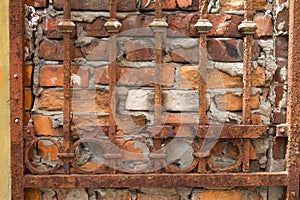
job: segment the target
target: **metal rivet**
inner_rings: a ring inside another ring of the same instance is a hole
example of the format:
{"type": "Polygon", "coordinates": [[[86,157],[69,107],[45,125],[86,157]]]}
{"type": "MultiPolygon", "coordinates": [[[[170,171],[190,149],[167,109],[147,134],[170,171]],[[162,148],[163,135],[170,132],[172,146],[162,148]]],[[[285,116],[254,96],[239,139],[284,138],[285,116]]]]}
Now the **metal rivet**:
{"type": "Polygon", "coordinates": [[[13,77],[16,78],[19,76],[16,74],[14,74],[13,77]]]}
{"type": "Polygon", "coordinates": [[[13,121],[16,123],[20,122],[19,121],[19,119],[17,118],[13,121]]]}

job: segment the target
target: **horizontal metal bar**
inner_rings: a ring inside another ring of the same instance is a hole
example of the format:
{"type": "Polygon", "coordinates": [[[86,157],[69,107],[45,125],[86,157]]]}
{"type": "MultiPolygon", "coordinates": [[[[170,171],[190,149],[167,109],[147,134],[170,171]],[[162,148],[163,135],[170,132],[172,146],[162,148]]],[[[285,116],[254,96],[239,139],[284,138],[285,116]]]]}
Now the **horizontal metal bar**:
{"type": "Polygon", "coordinates": [[[260,138],[267,134],[267,129],[268,131],[269,127],[265,125],[213,125],[200,125],[198,128],[197,133],[197,137],[202,138],[221,138],[225,139],[244,138],[249,138],[253,139],[256,138],[260,138]]]}
{"type": "Polygon", "coordinates": [[[288,182],[288,177],[286,172],[261,172],[259,173],[231,173],[224,174],[219,173],[217,174],[140,174],[136,175],[120,174],[92,175],[25,175],[24,180],[24,186],[27,188],[37,188],[41,187],[50,188],[122,188],[150,187],[162,187],[166,188],[175,187],[192,187],[190,188],[199,187],[227,187],[266,186],[286,186],[288,182]]]}

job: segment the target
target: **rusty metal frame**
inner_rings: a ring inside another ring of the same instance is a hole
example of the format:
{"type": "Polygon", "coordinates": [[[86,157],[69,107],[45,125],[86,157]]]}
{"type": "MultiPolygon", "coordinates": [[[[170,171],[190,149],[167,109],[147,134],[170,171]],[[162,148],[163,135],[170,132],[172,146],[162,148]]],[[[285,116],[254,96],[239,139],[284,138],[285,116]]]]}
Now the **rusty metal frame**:
{"type": "MultiPolygon", "coordinates": [[[[24,199],[24,188],[31,188],[47,187],[62,188],[87,187],[97,188],[164,187],[211,187],[234,186],[287,186],[287,200],[299,200],[299,160],[300,142],[299,138],[300,130],[300,90],[292,90],[300,85],[300,45],[299,41],[300,13],[299,0],[290,0],[289,62],[289,87],[287,120],[288,126],[279,128],[278,134],[284,136],[283,132],[288,131],[287,170],[283,172],[227,173],[202,174],[203,170],[200,166],[197,173],[183,174],[191,169],[183,171],[168,166],[164,169],[148,174],[119,174],[114,170],[106,172],[100,165],[97,169],[102,174],[92,174],[98,171],[93,171],[87,174],[75,174],[70,172],[70,165],[74,163],[73,147],[85,141],[79,141],[72,146],[69,142],[71,117],[70,102],[70,35],[74,26],[70,18],[70,1],[64,0],[64,18],[59,25],[64,37],[64,91],[65,97],[64,102],[64,140],[62,144],[54,142],[59,150],[59,158],[64,169],[56,174],[42,173],[25,174],[24,168],[25,158],[24,138],[25,134],[24,121],[24,90],[23,85],[24,45],[24,0],[10,0],[10,93],[11,115],[11,163],[13,167],[12,174],[12,199],[24,199]]],[[[228,140],[237,144],[236,139],[243,139],[243,143],[239,146],[239,150],[243,157],[243,172],[247,172],[249,167],[249,143],[251,138],[259,138],[264,137],[269,126],[250,126],[250,111],[249,102],[251,85],[250,84],[251,46],[255,25],[252,21],[252,0],[245,0],[245,20],[239,28],[244,35],[244,71],[243,118],[243,125],[229,126],[222,127],[221,135],[216,136],[213,130],[220,130],[218,126],[208,125],[205,101],[206,89],[205,85],[206,63],[206,36],[211,26],[206,16],[207,0],[199,0],[199,20],[195,27],[199,34],[199,44],[200,48],[199,67],[201,74],[199,92],[199,124],[196,137],[201,145],[203,138],[216,138],[228,140]]],[[[149,132],[153,132],[154,149],[159,151],[161,140],[172,136],[169,126],[161,124],[161,120],[162,91],[160,73],[162,65],[162,49],[163,35],[167,25],[163,18],[161,6],[162,0],[156,0],[156,6],[155,19],[151,25],[155,36],[155,122],[154,126],[149,128],[149,132]]],[[[122,26],[117,20],[116,0],[110,0],[110,17],[105,26],[110,34],[109,48],[111,53],[109,70],[110,82],[110,96],[112,100],[110,106],[110,123],[106,133],[111,141],[115,141],[116,125],[114,119],[116,98],[114,92],[116,85],[116,34],[122,26]]],[[[164,160],[164,152],[150,154],[155,166],[161,165],[164,160]]],[[[115,164],[120,152],[111,152],[104,155],[108,162],[115,164]]],[[[195,160],[205,163],[209,161],[200,160],[206,156],[196,152],[198,147],[194,147],[195,160]]],[[[33,138],[31,145],[40,140],[49,138],[33,138]]],[[[94,141],[91,137],[84,140],[98,142],[105,145],[102,141],[94,141]]],[[[29,132],[34,130],[28,128],[29,132]]]]}

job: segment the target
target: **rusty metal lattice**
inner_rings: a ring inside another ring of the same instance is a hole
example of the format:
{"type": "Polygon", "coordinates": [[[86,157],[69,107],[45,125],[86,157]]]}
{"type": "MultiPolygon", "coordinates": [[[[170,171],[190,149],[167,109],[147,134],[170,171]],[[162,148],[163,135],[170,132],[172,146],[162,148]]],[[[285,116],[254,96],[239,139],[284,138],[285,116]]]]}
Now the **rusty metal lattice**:
{"type": "Polygon", "coordinates": [[[64,47],[64,80],[63,84],[64,96],[64,105],[63,138],[62,142],[58,142],[49,137],[36,137],[34,128],[29,126],[24,129],[23,66],[24,14],[24,0],[10,1],[10,33],[11,49],[10,53],[11,79],[11,135],[12,153],[11,160],[13,168],[12,173],[12,199],[24,199],[24,188],[52,187],[59,188],[90,187],[96,188],[165,187],[211,187],[234,186],[287,186],[287,200],[299,200],[299,162],[300,90],[296,89],[300,83],[300,51],[298,30],[300,18],[295,17],[300,15],[299,1],[290,1],[290,30],[289,59],[289,104],[287,117],[289,126],[279,128],[278,136],[287,130],[289,141],[288,145],[287,170],[283,172],[263,172],[249,173],[250,139],[265,137],[270,126],[256,125],[250,125],[251,60],[253,36],[256,29],[252,14],[252,0],[246,0],[244,20],[239,28],[244,36],[243,125],[228,125],[222,126],[209,124],[206,112],[206,95],[207,35],[212,26],[207,17],[208,0],[199,0],[199,19],[195,26],[199,34],[199,71],[201,75],[199,82],[199,120],[196,132],[196,142],[191,140],[186,136],[176,136],[172,131],[173,126],[162,123],[162,105],[163,99],[161,81],[161,74],[163,63],[162,57],[163,53],[162,48],[168,25],[163,17],[162,6],[162,0],[155,0],[155,18],[150,26],[154,33],[155,51],[154,118],[154,125],[147,127],[145,131],[151,133],[154,142],[153,146],[139,139],[135,139],[148,147],[150,161],[142,170],[134,171],[125,168],[120,161],[122,145],[116,143],[116,131],[117,127],[115,119],[117,98],[115,92],[117,76],[117,34],[123,26],[117,19],[117,0],[110,0],[110,18],[104,25],[110,35],[109,42],[109,95],[111,99],[109,109],[109,127],[103,127],[104,135],[109,139],[101,139],[94,137],[82,138],[72,144],[70,140],[71,130],[71,111],[70,56],[71,46],[70,41],[72,30],[76,27],[71,19],[70,0],[64,0],[64,17],[60,22],[59,27],[63,35],[64,47]],[[221,168],[214,165],[210,158],[210,152],[200,151],[205,138],[228,142],[237,148],[239,153],[236,163],[228,168],[221,168]],[[181,169],[173,164],[166,164],[166,153],[162,146],[168,138],[180,138],[193,148],[193,161],[188,167],[181,169]],[[29,151],[42,139],[54,144],[58,150],[58,160],[55,166],[50,169],[44,170],[35,168],[29,160],[29,151]],[[103,149],[105,161],[96,166],[93,170],[87,170],[77,165],[75,151],[78,146],[86,142],[97,144],[103,149]],[[24,137],[32,140],[24,147],[24,137]],[[24,164],[30,173],[25,174],[24,164]],[[208,170],[214,172],[213,174],[205,174],[208,170]],[[118,170],[121,166],[123,171],[118,170]],[[240,168],[243,173],[239,173],[240,168]]]}

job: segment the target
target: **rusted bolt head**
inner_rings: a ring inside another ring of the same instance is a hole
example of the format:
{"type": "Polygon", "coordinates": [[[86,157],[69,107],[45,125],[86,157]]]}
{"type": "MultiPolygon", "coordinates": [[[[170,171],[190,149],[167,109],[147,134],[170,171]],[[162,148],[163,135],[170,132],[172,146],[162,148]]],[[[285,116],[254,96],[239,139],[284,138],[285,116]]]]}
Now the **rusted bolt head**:
{"type": "Polygon", "coordinates": [[[238,28],[241,33],[245,35],[246,34],[254,34],[257,29],[257,27],[256,23],[255,23],[252,21],[243,21],[238,27],[238,28]]]}
{"type": "Polygon", "coordinates": [[[194,27],[200,35],[200,33],[205,33],[207,34],[210,31],[213,26],[210,22],[209,20],[205,19],[199,19],[197,23],[194,26],[194,27]]]}
{"type": "Polygon", "coordinates": [[[122,25],[119,21],[115,20],[108,20],[104,25],[105,29],[106,27],[107,32],[111,33],[115,33],[119,32],[122,27],[122,25]]]}

